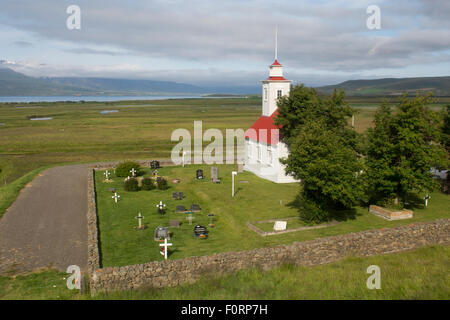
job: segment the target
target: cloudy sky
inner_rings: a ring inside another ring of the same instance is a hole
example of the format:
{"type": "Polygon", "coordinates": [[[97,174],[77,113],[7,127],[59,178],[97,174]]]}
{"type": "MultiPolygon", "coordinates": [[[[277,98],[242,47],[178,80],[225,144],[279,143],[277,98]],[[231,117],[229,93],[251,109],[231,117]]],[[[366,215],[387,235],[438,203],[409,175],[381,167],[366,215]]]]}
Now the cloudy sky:
{"type": "Polygon", "coordinates": [[[332,84],[349,79],[390,77],[440,76],[450,75],[450,1],[446,0],[329,0],[140,0],[120,1],[116,0],[2,0],[0,10],[0,58],[2,65],[32,76],[92,76],[166,80],[204,85],[258,85],[258,81],[267,77],[268,69],[274,58],[274,28],[278,25],[279,61],[285,65],[285,75],[292,80],[310,85],[332,84]],[[66,27],[67,7],[74,4],[81,8],[81,30],[70,30],[66,27]],[[370,15],[365,11],[369,5],[377,5],[381,11],[381,30],[369,30],[365,22],[370,15]]]}

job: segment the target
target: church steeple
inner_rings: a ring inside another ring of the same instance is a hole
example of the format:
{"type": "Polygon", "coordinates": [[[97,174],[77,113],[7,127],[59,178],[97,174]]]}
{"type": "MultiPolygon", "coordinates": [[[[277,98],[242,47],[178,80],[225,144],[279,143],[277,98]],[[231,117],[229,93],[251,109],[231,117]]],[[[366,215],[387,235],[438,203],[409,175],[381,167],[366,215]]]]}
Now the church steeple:
{"type": "Polygon", "coordinates": [[[271,116],[277,108],[276,104],[279,97],[289,94],[291,81],[284,78],[283,75],[283,65],[278,62],[278,26],[276,26],[275,31],[275,60],[269,68],[269,78],[263,81],[263,91],[262,116],[271,116]]]}

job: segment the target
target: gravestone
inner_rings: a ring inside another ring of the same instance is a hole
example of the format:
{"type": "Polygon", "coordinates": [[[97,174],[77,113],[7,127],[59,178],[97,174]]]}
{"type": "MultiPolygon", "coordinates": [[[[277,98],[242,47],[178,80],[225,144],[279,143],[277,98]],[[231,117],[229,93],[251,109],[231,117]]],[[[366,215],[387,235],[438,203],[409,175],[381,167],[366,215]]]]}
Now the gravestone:
{"type": "Polygon", "coordinates": [[[172,197],[175,200],[182,200],[184,196],[183,197],[183,192],[173,192],[172,197]]]}
{"type": "Polygon", "coordinates": [[[156,160],[152,160],[150,163],[151,169],[159,169],[160,167],[160,162],[156,160]]]}
{"type": "Polygon", "coordinates": [[[116,191],[116,189],[114,188],[110,188],[109,191],[113,193],[117,192],[116,191]]]}
{"type": "Polygon", "coordinates": [[[166,213],[165,212],[166,205],[162,203],[162,201],[160,201],[160,203],[156,205],[157,208],[159,213],[162,214],[166,213]]]}
{"type": "Polygon", "coordinates": [[[200,212],[201,210],[199,205],[197,204],[191,204],[190,209],[191,212],[200,212]]]}
{"type": "Polygon", "coordinates": [[[216,167],[211,167],[211,182],[216,183],[220,183],[220,179],[218,177],[218,168],[216,167]]]}
{"type": "Polygon", "coordinates": [[[208,237],[208,231],[206,227],[200,225],[196,225],[194,228],[194,235],[195,237],[204,238],[208,237]]]}
{"type": "Polygon", "coordinates": [[[184,213],[186,212],[186,208],[184,206],[178,205],[180,206],[176,206],[176,213],[184,213]]]}
{"type": "Polygon", "coordinates": [[[274,228],[273,226],[274,231],[282,231],[286,230],[287,224],[287,222],[285,221],[276,221],[274,224],[274,228]]]}
{"type": "Polygon", "coordinates": [[[196,179],[204,179],[203,169],[202,171],[202,169],[198,169],[196,172],[196,179]]]}
{"type": "Polygon", "coordinates": [[[166,227],[162,227],[160,226],[155,229],[154,238],[154,240],[157,241],[164,239],[166,239],[170,240],[169,229],[166,227]]]}
{"type": "Polygon", "coordinates": [[[238,173],[240,173],[244,172],[244,165],[242,164],[238,164],[238,170],[237,168],[238,173]]]}
{"type": "Polygon", "coordinates": [[[209,219],[210,217],[210,221],[209,225],[210,227],[214,227],[213,220],[214,215],[215,214],[211,213],[209,214],[208,215],[209,219]]]}
{"type": "Polygon", "coordinates": [[[189,222],[189,225],[192,225],[192,220],[194,219],[193,214],[192,212],[186,212],[187,215],[186,220],[190,221],[189,222]]]}
{"type": "Polygon", "coordinates": [[[170,222],[170,226],[173,227],[180,227],[181,224],[179,220],[171,220],[170,222]]]}

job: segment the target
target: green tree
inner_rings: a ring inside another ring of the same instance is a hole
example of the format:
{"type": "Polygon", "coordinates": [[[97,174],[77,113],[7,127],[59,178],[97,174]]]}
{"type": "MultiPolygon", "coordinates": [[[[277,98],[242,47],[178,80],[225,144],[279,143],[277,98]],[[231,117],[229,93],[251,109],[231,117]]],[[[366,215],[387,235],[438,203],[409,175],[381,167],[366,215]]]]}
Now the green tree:
{"type": "Polygon", "coordinates": [[[363,185],[359,174],[363,167],[357,148],[358,144],[358,134],[348,126],[348,121],[353,112],[346,101],[344,91],[335,92],[329,97],[320,97],[315,90],[301,85],[293,87],[289,96],[280,98],[278,102],[278,115],[276,119],[276,124],[281,125],[281,135],[289,150],[289,157],[281,160],[286,166],[286,171],[297,179],[301,180],[302,185],[299,204],[302,219],[308,222],[320,222],[330,219],[336,209],[351,208],[363,195],[363,185]]]}
{"type": "Polygon", "coordinates": [[[377,111],[375,118],[375,127],[368,130],[369,145],[367,159],[367,173],[368,189],[371,200],[380,203],[389,204],[393,200],[395,205],[399,205],[401,200],[404,202],[409,192],[416,192],[431,191],[436,185],[430,172],[431,167],[445,166],[445,153],[443,147],[439,144],[440,134],[439,117],[437,113],[429,109],[426,105],[434,101],[431,94],[419,96],[413,99],[403,96],[394,113],[387,104],[383,103],[377,111]]]}
{"type": "Polygon", "coordinates": [[[443,117],[442,136],[442,141],[447,150],[447,152],[450,152],[450,105],[447,105],[445,109],[443,111],[443,117]]]}

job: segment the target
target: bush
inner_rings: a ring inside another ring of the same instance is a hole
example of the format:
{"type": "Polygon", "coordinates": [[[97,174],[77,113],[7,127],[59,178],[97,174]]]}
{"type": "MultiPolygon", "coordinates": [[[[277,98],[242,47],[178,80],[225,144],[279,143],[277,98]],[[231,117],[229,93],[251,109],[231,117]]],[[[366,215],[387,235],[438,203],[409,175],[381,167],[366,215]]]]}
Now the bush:
{"type": "Polygon", "coordinates": [[[130,171],[134,168],[137,172],[136,175],[139,175],[141,166],[138,163],[130,161],[125,162],[121,163],[116,167],[115,172],[116,176],[119,177],[127,177],[132,175],[130,171]]]}
{"type": "Polygon", "coordinates": [[[142,190],[152,190],[156,188],[155,184],[154,183],[153,179],[147,177],[142,180],[142,190]]]}
{"type": "Polygon", "coordinates": [[[167,190],[169,187],[168,183],[166,179],[162,179],[158,181],[157,184],[158,189],[163,190],[167,190]]]}
{"type": "Polygon", "coordinates": [[[133,178],[130,178],[124,182],[124,187],[125,191],[134,192],[140,191],[139,190],[138,183],[137,179],[133,178]]]}

